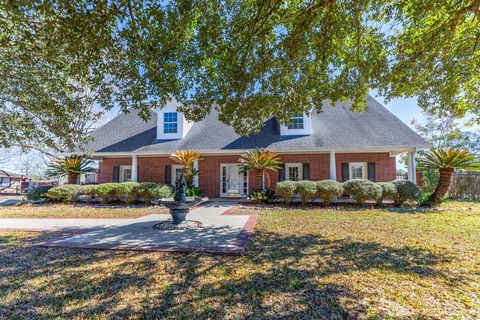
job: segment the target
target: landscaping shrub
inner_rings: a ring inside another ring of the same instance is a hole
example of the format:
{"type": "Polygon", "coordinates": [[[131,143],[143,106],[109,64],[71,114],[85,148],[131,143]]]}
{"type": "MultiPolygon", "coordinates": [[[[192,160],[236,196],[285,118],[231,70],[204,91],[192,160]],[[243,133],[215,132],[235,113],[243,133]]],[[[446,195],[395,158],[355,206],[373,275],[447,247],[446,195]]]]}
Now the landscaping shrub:
{"type": "Polygon", "coordinates": [[[27,194],[27,199],[30,200],[39,200],[46,199],[46,193],[54,186],[40,186],[35,188],[27,194]]]}
{"type": "Polygon", "coordinates": [[[312,181],[305,180],[303,181],[299,181],[295,182],[296,186],[296,190],[295,188],[296,193],[300,195],[301,197],[301,203],[303,207],[306,203],[306,202],[315,197],[315,196],[317,192],[317,188],[316,183],[312,181]]]}
{"type": "Polygon", "coordinates": [[[80,186],[79,185],[71,184],[67,184],[65,185],[64,185],[52,188],[47,191],[46,195],[50,200],[59,202],[63,201],[64,202],[74,202],[76,198],[76,193],[80,186]]]}
{"type": "Polygon", "coordinates": [[[369,180],[363,179],[353,179],[344,183],[344,188],[347,193],[351,195],[357,205],[364,205],[367,200],[371,200],[376,201],[382,196],[382,190],[381,186],[369,180]]]}
{"type": "Polygon", "coordinates": [[[330,205],[333,199],[337,197],[339,197],[343,194],[344,190],[343,184],[338,182],[334,180],[324,180],[316,182],[317,194],[320,198],[322,198],[325,205],[330,205]]]}
{"type": "Polygon", "coordinates": [[[378,184],[382,189],[382,194],[380,198],[378,199],[377,204],[381,204],[386,197],[390,197],[393,199],[395,196],[397,192],[395,184],[394,184],[391,182],[379,182],[378,184]]]}
{"type": "Polygon", "coordinates": [[[396,180],[392,182],[395,186],[397,191],[396,195],[394,197],[395,205],[400,206],[404,204],[407,200],[414,201],[418,200],[418,198],[420,194],[420,190],[417,185],[410,181],[406,180],[396,180]]]}
{"type": "Polygon", "coordinates": [[[169,198],[173,197],[174,191],[172,186],[168,185],[157,185],[157,187],[156,187],[150,191],[151,197],[156,199],[169,198]]]}
{"type": "Polygon", "coordinates": [[[118,183],[103,183],[105,184],[100,184],[95,186],[93,190],[92,195],[101,198],[103,203],[108,203],[109,199],[113,197],[115,194],[116,190],[115,188],[118,183]]]}
{"type": "Polygon", "coordinates": [[[75,201],[79,201],[77,200],[82,196],[87,196],[87,202],[90,202],[92,197],[95,196],[94,192],[97,185],[90,184],[88,185],[81,185],[76,191],[75,197],[75,201]]]}
{"type": "Polygon", "coordinates": [[[139,183],[136,188],[136,192],[138,196],[143,198],[145,204],[151,204],[152,196],[152,192],[155,188],[159,187],[159,184],[151,182],[142,182],[144,183],[139,183]]]}
{"type": "Polygon", "coordinates": [[[270,202],[275,199],[275,194],[272,190],[268,189],[263,190],[261,189],[253,189],[251,193],[249,194],[248,199],[249,199],[254,203],[266,203],[270,202]]]}
{"type": "Polygon", "coordinates": [[[125,182],[121,183],[118,183],[114,184],[113,189],[113,196],[123,201],[128,205],[135,203],[137,199],[137,193],[136,188],[138,187],[139,183],[135,182],[125,182]]]}
{"type": "Polygon", "coordinates": [[[200,188],[196,187],[197,186],[192,186],[188,187],[188,185],[185,190],[185,195],[188,197],[203,197],[204,195],[200,188]]]}
{"type": "Polygon", "coordinates": [[[285,205],[287,205],[291,202],[293,197],[295,196],[296,188],[296,183],[293,181],[281,181],[283,182],[278,182],[276,185],[275,191],[275,195],[279,197],[284,201],[285,205]]]}

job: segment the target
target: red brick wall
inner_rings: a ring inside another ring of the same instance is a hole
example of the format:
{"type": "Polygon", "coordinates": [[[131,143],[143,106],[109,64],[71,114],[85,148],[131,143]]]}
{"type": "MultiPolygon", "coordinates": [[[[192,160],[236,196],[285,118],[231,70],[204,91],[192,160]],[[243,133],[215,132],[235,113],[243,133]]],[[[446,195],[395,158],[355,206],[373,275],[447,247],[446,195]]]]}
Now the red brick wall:
{"type": "MultiPolygon", "coordinates": [[[[199,172],[199,188],[209,197],[220,197],[220,164],[230,164],[237,163],[241,155],[227,155],[225,156],[202,156],[198,166],[199,172]]],[[[250,172],[248,176],[249,188],[249,192],[252,190],[255,184],[255,172],[250,172]]]]}
{"type": "MultiPolygon", "coordinates": [[[[342,177],[341,166],[343,162],[376,162],[376,173],[377,181],[387,181],[394,180],[396,176],[396,164],[395,157],[390,157],[388,153],[336,153],[337,180],[341,181],[342,177]]],[[[220,193],[220,164],[238,163],[240,155],[228,155],[224,156],[203,156],[199,162],[199,187],[208,197],[219,197],[220,193]]],[[[329,154],[291,154],[287,155],[280,155],[280,160],[284,163],[309,163],[310,169],[310,180],[318,180],[329,179],[329,154]]],[[[139,181],[143,182],[147,181],[152,182],[164,183],[165,179],[165,165],[170,165],[175,164],[167,157],[138,157],[139,175],[139,181]]],[[[113,174],[113,167],[121,165],[131,165],[131,158],[112,158],[110,159],[104,159],[100,164],[98,179],[99,183],[111,182],[113,174]]],[[[250,172],[248,177],[249,181],[249,192],[257,185],[256,177],[254,172],[250,172]]],[[[278,180],[278,173],[274,172],[269,172],[270,186],[272,189],[278,180]]]]}
{"type": "Polygon", "coordinates": [[[129,158],[104,158],[103,161],[99,162],[99,169],[97,177],[97,182],[99,183],[103,183],[112,182],[113,176],[113,167],[115,166],[126,165],[131,165],[132,161],[131,157],[129,158]]]}
{"type": "Polygon", "coordinates": [[[395,157],[390,157],[389,153],[336,153],[336,166],[337,180],[342,182],[342,163],[347,162],[375,162],[376,180],[379,182],[395,180],[396,176],[396,161],[395,157]]]}
{"type": "MultiPolygon", "coordinates": [[[[309,170],[310,180],[316,181],[321,180],[329,179],[330,174],[329,163],[329,154],[290,154],[288,155],[280,155],[280,159],[282,163],[309,163],[309,170]]],[[[278,181],[279,174],[275,172],[270,173],[271,181],[271,187],[273,188],[278,181]]]]}

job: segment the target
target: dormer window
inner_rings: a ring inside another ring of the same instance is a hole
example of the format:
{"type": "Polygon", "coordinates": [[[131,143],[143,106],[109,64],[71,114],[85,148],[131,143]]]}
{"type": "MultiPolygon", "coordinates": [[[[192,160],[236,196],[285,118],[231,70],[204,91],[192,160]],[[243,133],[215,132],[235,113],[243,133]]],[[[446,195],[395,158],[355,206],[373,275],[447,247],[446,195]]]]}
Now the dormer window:
{"type": "Polygon", "coordinates": [[[178,131],[178,121],[177,112],[165,112],[164,115],[164,125],[163,123],[164,129],[164,133],[177,133],[178,131]]]}
{"type": "Polygon", "coordinates": [[[303,114],[297,114],[290,118],[290,122],[288,126],[288,129],[304,129],[304,119],[303,114]]]}

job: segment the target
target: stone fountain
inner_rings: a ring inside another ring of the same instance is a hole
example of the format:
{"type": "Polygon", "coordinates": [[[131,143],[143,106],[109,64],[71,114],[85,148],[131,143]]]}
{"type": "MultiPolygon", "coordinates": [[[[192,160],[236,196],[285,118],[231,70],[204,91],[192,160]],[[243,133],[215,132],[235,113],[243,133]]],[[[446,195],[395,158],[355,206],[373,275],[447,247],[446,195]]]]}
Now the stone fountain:
{"type": "Polygon", "coordinates": [[[169,209],[170,213],[172,217],[173,225],[174,226],[180,227],[188,222],[186,219],[188,213],[191,207],[199,204],[206,201],[206,198],[192,197],[187,198],[185,194],[186,183],[183,172],[181,172],[176,182],[174,197],[172,201],[167,199],[158,201],[169,209]]]}

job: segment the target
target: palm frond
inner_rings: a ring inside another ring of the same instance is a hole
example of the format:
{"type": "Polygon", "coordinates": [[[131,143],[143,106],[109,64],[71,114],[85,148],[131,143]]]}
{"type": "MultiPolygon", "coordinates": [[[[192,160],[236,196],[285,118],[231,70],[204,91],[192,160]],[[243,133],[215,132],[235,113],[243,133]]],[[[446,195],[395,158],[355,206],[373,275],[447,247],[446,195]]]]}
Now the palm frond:
{"type": "Polygon", "coordinates": [[[180,150],[175,152],[175,153],[170,155],[170,159],[175,162],[187,168],[193,166],[194,162],[200,159],[201,155],[199,152],[191,150],[180,150]]]}
{"type": "Polygon", "coordinates": [[[263,170],[278,171],[280,168],[280,161],[277,154],[264,149],[257,148],[247,152],[240,157],[239,162],[241,163],[243,172],[251,170],[263,170]]]}
{"type": "Polygon", "coordinates": [[[423,169],[456,169],[477,171],[480,170],[480,160],[473,154],[466,150],[454,149],[451,148],[446,150],[442,149],[433,149],[425,153],[422,158],[419,159],[418,164],[418,168],[423,169]]]}
{"type": "Polygon", "coordinates": [[[48,168],[45,175],[52,177],[62,177],[66,176],[71,173],[81,174],[86,173],[94,173],[98,171],[93,160],[79,155],[75,155],[63,158],[59,158],[52,161],[52,163],[48,165],[48,168]]]}

